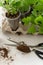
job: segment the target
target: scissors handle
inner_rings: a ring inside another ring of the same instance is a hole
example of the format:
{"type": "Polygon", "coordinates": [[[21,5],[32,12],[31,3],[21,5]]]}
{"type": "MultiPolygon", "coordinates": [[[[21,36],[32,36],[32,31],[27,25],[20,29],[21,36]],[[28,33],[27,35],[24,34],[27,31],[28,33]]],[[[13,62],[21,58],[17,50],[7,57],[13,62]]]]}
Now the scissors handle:
{"type": "Polygon", "coordinates": [[[43,49],[43,43],[38,43],[40,44],[33,46],[29,46],[32,48],[38,48],[43,49]]]}
{"type": "Polygon", "coordinates": [[[40,55],[43,55],[43,52],[36,50],[35,51],[36,55],[41,59],[43,59],[43,57],[40,55]]]}
{"type": "Polygon", "coordinates": [[[42,46],[43,48],[43,43],[40,43],[36,46],[42,46]]]}

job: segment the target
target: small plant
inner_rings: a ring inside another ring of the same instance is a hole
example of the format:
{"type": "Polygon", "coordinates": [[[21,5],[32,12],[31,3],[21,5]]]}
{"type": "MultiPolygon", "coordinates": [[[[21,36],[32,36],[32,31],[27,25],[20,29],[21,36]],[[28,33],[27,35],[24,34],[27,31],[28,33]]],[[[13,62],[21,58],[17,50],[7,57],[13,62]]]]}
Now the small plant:
{"type": "MultiPolygon", "coordinates": [[[[30,28],[28,29],[28,33],[32,33],[32,34],[36,32],[39,32],[39,34],[43,34],[43,0],[36,0],[36,1],[34,0],[34,2],[33,2],[33,10],[30,15],[26,19],[24,18],[23,21],[25,23],[25,25],[28,25],[29,21],[31,22],[31,25],[30,28]],[[37,30],[37,27],[38,27],[38,30],[37,30]],[[29,19],[27,19],[29,17],[29,19]],[[34,26],[37,26],[37,27],[34,26]],[[35,2],[35,3],[34,3],[35,2]],[[25,20],[24,20],[25,19],[25,20]],[[27,20],[26,19],[27,19],[27,20]]],[[[32,0],[31,0],[32,3],[32,0]]],[[[29,3],[30,3],[30,2],[29,3]]]]}
{"type": "Polygon", "coordinates": [[[9,15],[10,14],[13,15],[17,13],[20,6],[20,1],[10,0],[3,0],[5,1],[0,1],[0,6],[4,7],[7,11],[9,15]]]}
{"type": "Polygon", "coordinates": [[[2,0],[4,1],[1,0],[0,2],[0,6],[4,7],[7,11],[6,14],[6,18],[8,21],[12,30],[13,31],[17,30],[19,26],[19,24],[21,13],[19,12],[20,2],[21,4],[20,0],[2,0]]]}
{"type": "Polygon", "coordinates": [[[31,16],[29,17],[23,18],[22,21],[23,22],[25,26],[29,26],[28,31],[27,29],[27,33],[28,33],[32,34],[36,32],[35,24],[34,24],[32,20],[34,18],[31,16]]]}

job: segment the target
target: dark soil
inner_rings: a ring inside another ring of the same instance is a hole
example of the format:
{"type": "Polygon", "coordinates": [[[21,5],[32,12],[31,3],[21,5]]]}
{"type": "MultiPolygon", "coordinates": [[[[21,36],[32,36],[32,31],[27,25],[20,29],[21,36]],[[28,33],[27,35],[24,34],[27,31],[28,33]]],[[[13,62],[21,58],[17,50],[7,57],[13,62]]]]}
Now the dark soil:
{"type": "Polygon", "coordinates": [[[19,13],[18,11],[17,13],[13,15],[9,13],[6,13],[6,17],[10,18],[14,18],[18,17],[19,13]]]}
{"type": "Polygon", "coordinates": [[[8,53],[9,52],[8,49],[4,48],[0,48],[0,52],[1,56],[5,59],[6,58],[9,60],[14,61],[14,60],[11,55],[9,58],[8,53]],[[1,53],[1,51],[2,51],[2,52],[1,53]]]}
{"type": "MultiPolygon", "coordinates": [[[[5,48],[0,48],[0,51],[3,51],[4,53],[0,55],[5,58],[7,57],[8,58],[8,49],[5,48]]],[[[0,53],[1,53],[1,52],[0,53]]]]}
{"type": "Polygon", "coordinates": [[[26,45],[22,44],[22,45],[17,46],[17,48],[20,52],[21,51],[25,53],[27,53],[31,52],[30,48],[26,45]]]}

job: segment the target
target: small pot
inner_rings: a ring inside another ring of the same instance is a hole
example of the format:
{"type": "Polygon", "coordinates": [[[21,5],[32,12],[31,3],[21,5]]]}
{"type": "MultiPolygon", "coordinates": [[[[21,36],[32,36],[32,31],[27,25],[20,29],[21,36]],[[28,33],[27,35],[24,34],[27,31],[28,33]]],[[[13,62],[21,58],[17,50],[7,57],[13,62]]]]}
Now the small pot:
{"type": "Polygon", "coordinates": [[[31,25],[31,23],[30,23],[27,25],[25,25],[22,21],[20,27],[25,31],[27,31],[31,25]]]}
{"type": "Polygon", "coordinates": [[[19,24],[21,13],[19,13],[18,17],[14,18],[11,19],[11,18],[6,17],[12,30],[15,31],[18,29],[19,25],[19,24]]]}
{"type": "Polygon", "coordinates": [[[30,26],[26,26],[21,24],[22,29],[25,31],[27,31],[29,27],[30,26]]]}

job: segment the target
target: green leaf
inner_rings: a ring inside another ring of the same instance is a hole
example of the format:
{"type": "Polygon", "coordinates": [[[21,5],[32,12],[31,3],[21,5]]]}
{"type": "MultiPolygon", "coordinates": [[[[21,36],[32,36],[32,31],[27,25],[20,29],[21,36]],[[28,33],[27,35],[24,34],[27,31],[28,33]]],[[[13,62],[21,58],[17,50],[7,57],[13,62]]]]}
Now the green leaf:
{"type": "Polygon", "coordinates": [[[27,33],[28,33],[32,34],[36,32],[35,25],[33,23],[29,29],[28,29],[27,33]]]}
{"type": "Polygon", "coordinates": [[[38,15],[43,13],[43,0],[38,0],[38,3],[34,5],[34,7],[33,11],[34,15],[38,15]]]}
{"type": "Polygon", "coordinates": [[[0,6],[3,6],[3,4],[1,0],[0,2],[0,6]]]}
{"type": "Polygon", "coordinates": [[[29,10],[30,5],[29,4],[29,0],[21,0],[20,12],[21,11],[23,13],[28,10],[29,10]]]}
{"type": "Polygon", "coordinates": [[[43,23],[43,18],[40,14],[40,16],[36,17],[35,22],[37,25],[42,25],[43,23]]]}
{"type": "Polygon", "coordinates": [[[40,27],[39,28],[39,34],[43,34],[43,26],[42,26],[40,27]]]}
{"type": "Polygon", "coordinates": [[[25,17],[27,18],[23,18],[22,21],[23,23],[24,21],[24,25],[28,25],[31,21],[31,17],[25,17]]]}

